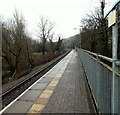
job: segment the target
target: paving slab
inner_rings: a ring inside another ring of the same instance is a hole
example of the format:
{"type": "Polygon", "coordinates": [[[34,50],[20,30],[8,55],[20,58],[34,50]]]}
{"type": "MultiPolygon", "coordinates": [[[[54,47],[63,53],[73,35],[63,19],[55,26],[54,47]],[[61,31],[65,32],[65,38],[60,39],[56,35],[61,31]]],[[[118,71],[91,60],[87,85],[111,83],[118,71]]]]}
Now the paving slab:
{"type": "Polygon", "coordinates": [[[35,90],[44,90],[45,88],[48,84],[49,83],[37,83],[30,89],[35,90]]]}
{"type": "Polygon", "coordinates": [[[43,78],[48,78],[48,79],[51,78],[51,79],[54,78],[54,76],[58,73],[58,71],[56,71],[54,69],[48,73],[43,78]],[[54,70],[54,71],[53,71],[54,70]]]}
{"type": "Polygon", "coordinates": [[[33,103],[34,102],[24,101],[19,101],[21,100],[17,101],[4,112],[5,113],[26,113],[33,103]]]}
{"type": "Polygon", "coordinates": [[[23,100],[33,102],[35,101],[42,91],[43,90],[28,90],[27,93],[26,93],[18,100],[23,100]]]}
{"type": "Polygon", "coordinates": [[[51,72],[49,73],[44,77],[49,78],[54,78],[54,76],[58,73],[56,72],[51,72]]]}
{"type": "Polygon", "coordinates": [[[49,83],[52,79],[50,76],[49,78],[45,76],[45,77],[39,80],[38,83],[49,83]]]}

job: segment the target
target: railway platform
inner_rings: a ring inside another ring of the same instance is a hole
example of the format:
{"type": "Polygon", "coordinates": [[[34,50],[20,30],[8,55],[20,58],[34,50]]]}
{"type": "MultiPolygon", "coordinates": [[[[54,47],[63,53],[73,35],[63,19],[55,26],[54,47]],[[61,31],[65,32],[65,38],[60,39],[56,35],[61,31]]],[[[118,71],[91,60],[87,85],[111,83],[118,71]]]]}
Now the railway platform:
{"type": "Polygon", "coordinates": [[[79,57],[76,51],[73,50],[56,65],[49,71],[43,76],[38,80],[24,92],[16,99],[10,104],[2,110],[2,113],[49,113],[96,113],[92,98],[90,94],[86,79],[84,73],[79,57]]]}

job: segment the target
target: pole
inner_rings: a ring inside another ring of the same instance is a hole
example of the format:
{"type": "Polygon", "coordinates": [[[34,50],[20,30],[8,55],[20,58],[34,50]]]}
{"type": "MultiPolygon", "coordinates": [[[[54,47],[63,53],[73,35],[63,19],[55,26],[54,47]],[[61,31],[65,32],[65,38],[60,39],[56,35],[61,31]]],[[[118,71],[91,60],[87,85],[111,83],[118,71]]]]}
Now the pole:
{"type": "Polygon", "coordinates": [[[113,114],[118,112],[118,81],[116,77],[116,65],[117,55],[117,51],[118,37],[118,27],[117,22],[116,24],[112,26],[112,56],[113,60],[112,65],[112,73],[113,71],[112,78],[112,93],[111,97],[112,95],[111,102],[111,110],[113,111],[111,111],[113,114]]]}
{"type": "Polygon", "coordinates": [[[102,20],[104,17],[104,12],[105,4],[105,0],[102,0],[101,3],[101,8],[102,16],[102,20]]]}
{"type": "Polygon", "coordinates": [[[2,110],[2,23],[0,23],[0,110],[2,110]]]}

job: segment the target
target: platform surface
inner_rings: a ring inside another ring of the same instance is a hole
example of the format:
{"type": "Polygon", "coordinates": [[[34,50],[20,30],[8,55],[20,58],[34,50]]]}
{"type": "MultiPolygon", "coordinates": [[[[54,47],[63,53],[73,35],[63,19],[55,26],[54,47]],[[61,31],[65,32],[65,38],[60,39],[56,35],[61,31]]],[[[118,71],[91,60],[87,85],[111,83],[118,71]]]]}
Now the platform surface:
{"type": "Polygon", "coordinates": [[[27,92],[23,94],[20,98],[7,108],[3,113],[95,113],[94,105],[90,94],[88,88],[84,73],[79,57],[76,51],[73,50],[52,69],[48,72],[32,86],[29,88],[27,92]]]}

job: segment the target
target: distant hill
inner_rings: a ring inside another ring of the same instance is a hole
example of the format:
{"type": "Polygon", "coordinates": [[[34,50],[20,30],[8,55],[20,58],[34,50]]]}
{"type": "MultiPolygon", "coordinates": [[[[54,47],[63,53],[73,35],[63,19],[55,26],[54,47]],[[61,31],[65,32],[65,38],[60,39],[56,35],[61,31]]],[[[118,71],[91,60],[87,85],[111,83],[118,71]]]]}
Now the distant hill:
{"type": "Polygon", "coordinates": [[[72,36],[68,38],[63,39],[63,43],[66,49],[67,48],[73,48],[79,45],[80,41],[79,43],[79,34],[72,36]]]}

